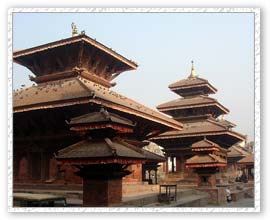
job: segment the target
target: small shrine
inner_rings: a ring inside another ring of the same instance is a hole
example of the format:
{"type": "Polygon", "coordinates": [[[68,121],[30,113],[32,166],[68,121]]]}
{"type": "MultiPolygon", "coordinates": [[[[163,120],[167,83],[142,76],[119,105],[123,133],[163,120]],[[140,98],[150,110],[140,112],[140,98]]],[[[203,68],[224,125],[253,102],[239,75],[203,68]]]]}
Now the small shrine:
{"type": "Polygon", "coordinates": [[[203,140],[192,144],[191,149],[196,155],[190,158],[186,161],[186,168],[193,169],[195,173],[197,173],[198,177],[198,181],[197,182],[199,187],[204,186],[211,187],[215,187],[216,185],[216,178],[215,173],[219,171],[219,167],[225,167],[227,164],[227,150],[224,149],[219,146],[213,142],[206,139],[203,140]]]}
{"type": "Polygon", "coordinates": [[[133,132],[134,123],[116,114],[110,113],[102,108],[99,112],[91,113],[74,118],[72,118],[68,124],[71,126],[71,130],[78,132],[81,136],[81,141],[58,151],[57,159],[61,164],[74,166],[80,170],[75,173],[83,179],[83,206],[109,206],[122,203],[122,178],[132,172],[126,169],[131,164],[139,164],[144,163],[146,158],[144,154],[142,154],[140,149],[124,141],[120,136],[133,132]]]}

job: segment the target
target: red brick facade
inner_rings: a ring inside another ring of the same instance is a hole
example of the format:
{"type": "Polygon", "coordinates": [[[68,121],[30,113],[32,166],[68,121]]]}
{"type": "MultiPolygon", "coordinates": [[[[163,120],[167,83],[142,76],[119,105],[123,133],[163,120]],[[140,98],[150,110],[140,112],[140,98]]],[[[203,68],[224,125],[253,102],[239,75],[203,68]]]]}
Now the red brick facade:
{"type": "Polygon", "coordinates": [[[142,164],[135,164],[128,167],[130,168],[126,169],[132,172],[131,174],[124,177],[123,178],[123,182],[142,182],[142,164]]]}
{"type": "Polygon", "coordinates": [[[84,179],[83,184],[83,202],[84,206],[110,206],[115,204],[119,204],[122,200],[122,180],[120,179],[104,180],[90,180],[84,179]]]}

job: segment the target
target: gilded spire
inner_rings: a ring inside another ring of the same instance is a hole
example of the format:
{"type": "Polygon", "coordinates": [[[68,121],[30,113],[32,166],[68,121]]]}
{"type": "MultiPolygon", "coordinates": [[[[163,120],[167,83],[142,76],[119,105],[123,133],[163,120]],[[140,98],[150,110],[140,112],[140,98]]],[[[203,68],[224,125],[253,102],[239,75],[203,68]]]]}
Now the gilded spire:
{"type": "Polygon", "coordinates": [[[191,73],[189,77],[192,78],[196,78],[197,76],[197,74],[194,69],[194,62],[192,59],[191,64],[192,62],[191,73]]]}

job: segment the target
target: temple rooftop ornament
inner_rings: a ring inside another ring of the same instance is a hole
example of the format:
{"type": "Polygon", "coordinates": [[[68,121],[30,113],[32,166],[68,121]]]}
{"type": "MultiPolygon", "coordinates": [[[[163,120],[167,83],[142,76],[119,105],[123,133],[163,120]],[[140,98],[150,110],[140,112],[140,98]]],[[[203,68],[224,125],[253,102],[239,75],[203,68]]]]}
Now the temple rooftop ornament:
{"type": "Polygon", "coordinates": [[[73,21],[71,25],[72,31],[72,37],[77,36],[78,36],[78,32],[77,27],[73,21]]]}
{"type": "Polygon", "coordinates": [[[191,63],[192,65],[191,69],[191,73],[189,77],[190,78],[196,78],[198,76],[194,68],[194,62],[192,59],[191,63]]]}

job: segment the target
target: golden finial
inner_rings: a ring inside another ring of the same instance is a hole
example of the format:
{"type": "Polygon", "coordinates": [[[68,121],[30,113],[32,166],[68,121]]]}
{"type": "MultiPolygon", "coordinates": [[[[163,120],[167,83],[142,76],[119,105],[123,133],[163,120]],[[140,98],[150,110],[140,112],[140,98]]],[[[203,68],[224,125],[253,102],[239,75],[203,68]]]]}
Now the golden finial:
{"type": "Polygon", "coordinates": [[[77,26],[76,26],[74,22],[73,21],[71,25],[72,31],[72,37],[79,35],[78,34],[77,26]]]}
{"type": "Polygon", "coordinates": [[[197,74],[194,69],[194,62],[192,59],[191,64],[192,62],[191,73],[189,77],[192,78],[193,78],[197,77],[197,74]]]}

